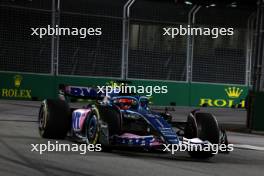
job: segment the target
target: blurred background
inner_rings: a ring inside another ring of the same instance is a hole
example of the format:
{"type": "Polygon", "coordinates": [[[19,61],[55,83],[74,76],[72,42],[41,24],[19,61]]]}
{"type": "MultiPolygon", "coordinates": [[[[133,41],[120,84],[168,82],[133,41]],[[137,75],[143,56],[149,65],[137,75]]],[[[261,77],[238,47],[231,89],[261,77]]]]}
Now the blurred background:
{"type": "MultiPolygon", "coordinates": [[[[112,80],[126,79],[140,85],[167,85],[169,90],[168,95],[153,95],[152,102],[157,105],[200,106],[248,108],[256,101],[262,102],[262,98],[254,101],[254,97],[262,97],[262,94],[257,96],[254,92],[263,92],[264,88],[263,59],[263,0],[251,0],[246,1],[232,0],[208,0],[202,1],[194,0],[68,0],[0,0],[0,78],[5,81],[0,85],[1,91],[0,98],[9,99],[27,99],[40,100],[47,97],[56,97],[59,84],[90,85],[102,85],[112,80]],[[31,35],[31,28],[47,27],[48,25],[61,27],[78,28],[101,27],[103,34],[99,36],[89,36],[84,39],[74,36],[45,36],[41,38],[31,35]],[[209,36],[178,36],[173,39],[169,36],[164,36],[163,28],[176,27],[181,25],[195,27],[224,28],[234,28],[234,36],[220,36],[216,39],[209,36]],[[23,89],[31,90],[31,97],[20,96],[15,92],[23,89]],[[226,92],[230,87],[236,95],[232,97],[226,92]],[[14,85],[14,81],[20,81],[19,85],[14,85]]],[[[262,109],[260,104],[258,109],[262,109]]]]}

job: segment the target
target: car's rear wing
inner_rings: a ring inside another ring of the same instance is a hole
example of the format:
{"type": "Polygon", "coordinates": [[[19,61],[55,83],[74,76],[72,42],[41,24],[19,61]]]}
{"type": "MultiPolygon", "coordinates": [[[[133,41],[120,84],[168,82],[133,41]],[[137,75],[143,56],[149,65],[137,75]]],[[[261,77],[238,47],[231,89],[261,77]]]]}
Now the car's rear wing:
{"type": "MultiPolygon", "coordinates": [[[[114,90],[119,90],[112,86],[115,86],[113,85],[102,86],[92,87],[74,86],[70,85],[60,84],[59,87],[59,96],[62,97],[66,97],[64,98],[70,97],[80,99],[85,99],[102,100],[104,97],[109,96],[128,95],[134,95],[134,93],[127,93],[117,92],[114,90]]],[[[131,84],[131,81],[123,80],[116,80],[115,82],[120,85],[122,84],[124,85],[131,84]]]]}
{"type": "Polygon", "coordinates": [[[89,87],[75,86],[60,84],[59,87],[59,94],[64,96],[67,97],[71,97],[83,99],[87,99],[100,100],[104,98],[105,96],[106,95],[102,92],[98,90],[100,89],[93,87],[89,87]]]}

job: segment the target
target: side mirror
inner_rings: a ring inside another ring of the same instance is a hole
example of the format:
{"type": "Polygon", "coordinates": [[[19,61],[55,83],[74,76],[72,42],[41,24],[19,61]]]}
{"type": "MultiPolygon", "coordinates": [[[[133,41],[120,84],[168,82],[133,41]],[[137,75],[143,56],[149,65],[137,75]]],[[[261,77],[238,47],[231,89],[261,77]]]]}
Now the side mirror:
{"type": "Polygon", "coordinates": [[[169,123],[173,122],[172,121],[172,117],[170,113],[168,112],[168,108],[166,107],[164,112],[160,113],[161,116],[169,123]]]}

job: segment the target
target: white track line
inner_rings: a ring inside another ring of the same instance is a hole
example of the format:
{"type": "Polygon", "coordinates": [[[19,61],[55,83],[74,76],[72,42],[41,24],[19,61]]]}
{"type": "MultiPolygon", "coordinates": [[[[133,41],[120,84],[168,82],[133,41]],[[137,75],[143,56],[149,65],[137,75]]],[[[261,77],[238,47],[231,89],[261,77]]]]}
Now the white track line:
{"type": "Polygon", "coordinates": [[[264,147],[255,146],[251,145],[241,144],[234,144],[235,149],[236,148],[245,149],[253,150],[264,151],[264,147]]]}

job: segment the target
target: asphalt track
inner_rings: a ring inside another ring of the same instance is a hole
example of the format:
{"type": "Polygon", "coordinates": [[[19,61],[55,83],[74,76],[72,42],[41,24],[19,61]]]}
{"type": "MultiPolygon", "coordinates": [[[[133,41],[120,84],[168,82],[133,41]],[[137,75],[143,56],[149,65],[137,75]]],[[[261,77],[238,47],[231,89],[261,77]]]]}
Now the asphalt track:
{"type": "MultiPolygon", "coordinates": [[[[187,153],[177,153],[177,155],[126,151],[113,151],[112,153],[94,152],[90,152],[82,156],[77,152],[47,152],[41,155],[37,152],[31,152],[32,147],[31,144],[36,144],[47,143],[48,140],[40,138],[38,133],[36,119],[38,111],[39,102],[30,102],[8,101],[0,100],[0,175],[4,176],[15,175],[26,175],[24,176],[38,175],[57,176],[61,175],[66,176],[70,175],[79,176],[77,175],[98,176],[102,175],[109,176],[142,176],[140,175],[149,176],[155,175],[162,176],[179,176],[183,175],[206,176],[219,175],[228,176],[259,176],[264,174],[264,136],[230,132],[228,133],[230,141],[236,145],[235,150],[229,154],[221,154],[214,157],[209,160],[202,160],[191,159],[187,153]]],[[[220,121],[224,123],[230,118],[232,118],[231,122],[237,123],[241,123],[245,120],[244,116],[235,110],[224,110],[222,113],[219,109],[217,112],[220,121]],[[233,117],[226,117],[226,115],[231,116],[233,117]]],[[[178,110],[173,114],[185,115],[185,110],[178,110]]],[[[60,140],[59,143],[73,143],[66,140],[60,140]]]]}

